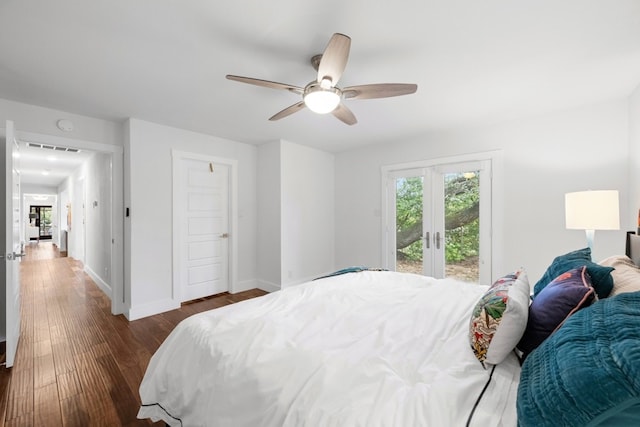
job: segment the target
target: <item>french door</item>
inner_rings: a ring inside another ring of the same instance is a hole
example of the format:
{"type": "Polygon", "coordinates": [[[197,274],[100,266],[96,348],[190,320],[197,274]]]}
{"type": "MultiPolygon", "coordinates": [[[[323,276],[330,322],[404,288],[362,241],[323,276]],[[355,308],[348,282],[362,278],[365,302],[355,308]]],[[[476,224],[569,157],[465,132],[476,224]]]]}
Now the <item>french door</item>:
{"type": "Polygon", "coordinates": [[[391,270],[422,274],[438,278],[451,277],[465,281],[491,283],[491,160],[476,161],[431,165],[427,167],[392,170],[387,172],[387,242],[387,265],[391,270]]]}

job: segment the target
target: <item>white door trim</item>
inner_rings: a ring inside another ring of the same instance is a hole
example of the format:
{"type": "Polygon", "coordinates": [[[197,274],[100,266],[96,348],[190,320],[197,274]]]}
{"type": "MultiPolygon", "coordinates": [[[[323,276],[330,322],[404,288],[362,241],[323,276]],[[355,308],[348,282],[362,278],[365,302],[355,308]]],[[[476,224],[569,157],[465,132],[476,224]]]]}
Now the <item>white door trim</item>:
{"type": "MultiPolygon", "coordinates": [[[[227,165],[230,169],[229,174],[229,232],[229,293],[235,293],[237,288],[238,251],[237,226],[238,222],[237,191],[237,167],[238,161],[234,159],[223,158],[199,153],[188,152],[177,150],[172,150],[172,195],[177,194],[180,189],[180,160],[196,160],[227,165]]],[[[172,301],[179,307],[181,303],[180,292],[180,253],[182,237],[180,233],[181,218],[177,198],[173,196],[172,205],[172,285],[172,301]]]]}

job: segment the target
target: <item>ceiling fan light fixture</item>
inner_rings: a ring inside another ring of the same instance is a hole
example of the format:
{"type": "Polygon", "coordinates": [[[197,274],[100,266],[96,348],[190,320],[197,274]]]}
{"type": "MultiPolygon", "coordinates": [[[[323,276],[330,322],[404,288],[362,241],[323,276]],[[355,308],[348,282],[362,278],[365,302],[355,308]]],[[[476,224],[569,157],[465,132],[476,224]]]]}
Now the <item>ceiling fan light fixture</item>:
{"type": "Polygon", "coordinates": [[[305,90],[303,97],[305,105],[312,111],[318,114],[326,114],[332,112],[339,104],[341,100],[340,90],[334,87],[330,88],[323,88],[318,84],[310,84],[305,90]]]}
{"type": "Polygon", "coordinates": [[[337,119],[350,126],[357,123],[357,119],[343,100],[385,98],[411,94],[416,92],[417,84],[391,83],[385,83],[350,86],[341,89],[336,86],[340,80],[347,63],[351,42],[350,37],[340,33],[334,33],[322,54],[314,55],[311,59],[311,64],[316,71],[316,78],[303,88],[298,86],[260,79],[227,74],[227,79],[263,87],[288,91],[304,98],[285,108],[268,119],[272,121],[280,120],[306,108],[318,114],[332,113],[337,119]]]}

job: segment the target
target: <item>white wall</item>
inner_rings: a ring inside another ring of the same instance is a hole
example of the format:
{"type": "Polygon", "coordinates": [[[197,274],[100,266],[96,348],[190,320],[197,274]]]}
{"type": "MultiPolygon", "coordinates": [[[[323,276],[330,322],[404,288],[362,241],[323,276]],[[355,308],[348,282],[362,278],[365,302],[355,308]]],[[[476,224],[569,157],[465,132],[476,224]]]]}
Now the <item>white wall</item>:
{"type": "MultiPolygon", "coordinates": [[[[396,141],[333,155],[283,141],[259,147],[134,119],[122,124],[0,99],[0,120],[13,119],[18,130],[87,140],[111,145],[125,145],[125,199],[132,215],[125,222],[125,305],[134,317],[163,311],[171,297],[171,148],[239,160],[238,279],[241,288],[257,287],[261,281],[279,285],[293,284],[334,269],[354,265],[379,266],[381,261],[380,214],[380,166],[499,149],[504,153],[504,263],[505,272],[522,265],[527,268],[533,280],[540,275],[553,256],[585,245],[583,232],[564,229],[563,197],[565,192],[589,189],[617,189],[621,191],[621,209],[623,229],[619,232],[596,232],[595,259],[623,251],[623,231],[635,228],[635,217],[640,201],[640,88],[629,99],[490,126],[429,134],[410,140],[396,141]],[[72,135],[58,130],[54,124],[61,118],[71,119],[77,126],[72,135]],[[275,253],[281,262],[271,262],[275,253]],[[262,168],[268,167],[267,180],[262,168]]],[[[59,188],[73,201],[75,181],[59,188]]],[[[76,210],[73,214],[75,225],[83,216],[76,210]]],[[[101,270],[104,266],[98,261],[95,268],[101,270]]]]}
{"type": "Polygon", "coordinates": [[[4,128],[4,122],[9,119],[14,121],[16,131],[25,131],[55,136],[78,139],[113,145],[122,146],[123,127],[121,123],[83,116],[62,111],[16,102],[0,98],[0,127],[4,128]],[[59,119],[71,120],[74,124],[74,130],[70,132],[64,132],[57,128],[56,124],[59,119]]]}
{"type": "Polygon", "coordinates": [[[629,169],[630,195],[627,210],[629,214],[630,221],[627,225],[627,229],[636,231],[640,226],[638,217],[640,206],[640,84],[629,98],[629,169]]]}
{"type": "Polygon", "coordinates": [[[53,195],[57,194],[57,188],[52,186],[48,186],[35,184],[27,184],[23,183],[21,186],[21,193],[24,194],[28,193],[29,194],[40,194],[53,195]]]}
{"type": "MultiPolygon", "coordinates": [[[[380,166],[492,150],[501,150],[503,154],[504,193],[502,198],[505,202],[501,212],[504,222],[502,231],[504,256],[501,275],[521,266],[526,267],[533,284],[555,256],[587,245],[584,232],[564,229],[564,194],[571,191],[607,189],[620,190],[621,206],[626,206],[628,198],[628,102],[622,100],[614,102],[494,125],[425,135],[410,141],[390,141],[386,144],[336,154],[336,241],[336,266],[341,267],[351,265],[380,266],[381,260],[380,211],[381,207],[380,166]]],[[[594,259],[624,252],[624,230],[596,232],[594,259]]],[[[629,225],[628,211],[621,209],[621,224],[629,225]]]]}
{"type": "Polygon", "coordinates": [[[83,164],[85,193],[85,228],[85,258],[84,265],[85,269],[104,292],[111,295],[111,218],[111,155],[104,153],[95,153],[83,164]]]}
{"type": "Polygon", "coordinates": [[[250,145],[131,118],[126,126],[129,131],[125,141],[125,153],[129,159],[125,167],[125,207],[130,207],[130,217],[125,220],[126,241],[125,275],[125,305],[129,305],[128,318],[133,319],[167,310],[177,308],[172,298],[172,172],[171,149],[237,160],[238,164],[238,289],[247,289],[256,287],[257,202],[256,193],[257,147],[250,145]]]}
{"type": "Polygon", "coordinates": [[[271,291],[298,284],[335,270],[334,264],[335,242],[334,234],[335,220],[335,160],[333,154],[281,140],[259,146],[258,175],[258,267],[259,287],[271,291]]]}
{"type": "MultiPolygon", "coordinates": [[[[67,248],[68,256],[84,262],[84,246],[85,232],[84,211],[85,197],[84,184],[86,168],[84,163],[70,176],[66,178],[58,188],[58,194],[66,193],[71,212],[71,225],[66,227],[68,235],[67,238],[67,248]]],[[[63,211],[67,213],[66,205],[63,211]]],[[[67,219],[62,219],[66,223],[67,219]]]]}
{"type": "Polygon", "coordinates": [[[281,270],[281,170],[280,140],[258,146],[257,178],[257,207],[259,213],[257,227],[257,272],[259,281],[258,285],[261,289],[273,291],[279,289],[282,281],[281,270]]]}
{"type": "Polygon", "coordinates": [[[282,141],[281,148],[281,245],[282,254],[281,267],[282,286],[301,283],[335,270],[335,159],[333,154],[289,142],[282,141]]]}

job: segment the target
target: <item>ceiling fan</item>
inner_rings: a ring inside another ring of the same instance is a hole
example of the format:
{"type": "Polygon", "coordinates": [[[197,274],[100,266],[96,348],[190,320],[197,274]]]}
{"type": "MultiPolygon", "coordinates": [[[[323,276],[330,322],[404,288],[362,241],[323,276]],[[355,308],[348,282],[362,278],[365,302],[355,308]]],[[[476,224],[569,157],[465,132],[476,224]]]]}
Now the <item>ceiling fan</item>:
{"type": "Polygon", "coordinates": [[[273,121],[281,119],[301,110],[306,107],[319,114],[331,113],[337,118],[348,125],[353,125],[357,123],[356,117],[343,101],[353,99],[366,99],[383,98],[410,94],[416,92],[417,84],[389,83],[358,85],[342,88],[336,86],[343,73],[347,63],[351,41],[350,37],[339,33],[334,33],[323,53],[312,57],[311,64],[317,71],[317,78],[303,87],[236,75],[227,75],[226,78],[231,80],[276,89],[282,89],[302,96],[302,100],[286,108],[272,116],[269,120],[273,121]]]}

